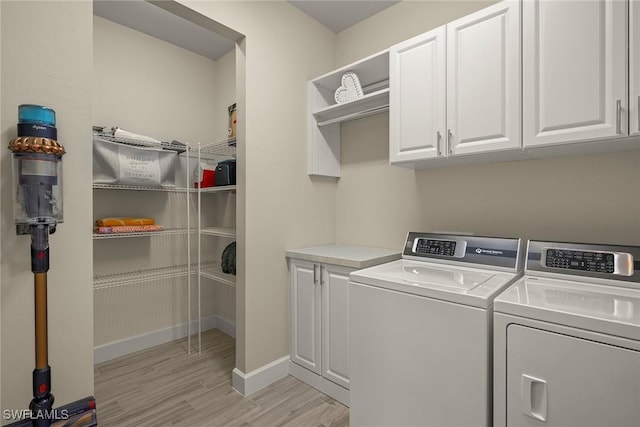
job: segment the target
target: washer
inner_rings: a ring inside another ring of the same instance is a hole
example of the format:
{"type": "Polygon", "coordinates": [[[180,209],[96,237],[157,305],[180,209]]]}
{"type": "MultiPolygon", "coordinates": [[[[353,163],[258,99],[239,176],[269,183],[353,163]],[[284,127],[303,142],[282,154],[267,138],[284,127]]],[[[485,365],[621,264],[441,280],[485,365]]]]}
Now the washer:
{"type": "Polygon", "coordinates": [[[425,426],[452,427],[489,425],[491,416],[492,299],[522,274],[520,239],[499,238],[411,232],[407,237],[402,259],[350,273],[350,348],[351,356],[350,425],[357,426],[425,426]]]}
{"type": "Polygon", "coordinates": [[[525,275],[496,298],[494,305],[494,426],[543,426],[584,427],[595,426],[640,427],[640,247],[530,241],[528,245],[525,275]]]}

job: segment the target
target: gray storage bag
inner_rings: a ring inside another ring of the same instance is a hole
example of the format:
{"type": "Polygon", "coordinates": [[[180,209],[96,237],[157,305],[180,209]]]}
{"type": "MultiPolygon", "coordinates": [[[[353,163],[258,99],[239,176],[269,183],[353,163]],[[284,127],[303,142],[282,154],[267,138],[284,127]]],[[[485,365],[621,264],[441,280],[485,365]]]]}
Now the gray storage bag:
{"type": "Polygon", "coordinates": [[[172,151],[149,147],[136,147],[125,144],[110,141],[94,136],[93,143],[93,183],[104,184],[155,187],[175,187],[175,173],[178,163],[178,154],[172,151]]]}

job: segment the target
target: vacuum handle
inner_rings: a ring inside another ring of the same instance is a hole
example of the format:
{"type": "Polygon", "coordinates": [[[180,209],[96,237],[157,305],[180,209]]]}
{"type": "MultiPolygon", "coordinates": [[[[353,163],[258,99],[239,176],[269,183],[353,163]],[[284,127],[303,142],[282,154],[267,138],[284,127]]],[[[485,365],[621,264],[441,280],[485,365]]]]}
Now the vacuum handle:
{"type": "Polygon", "coordinates": [[[31,226],[31,257],[32,271],[34,274],[47,273],[49,269],[49,244],[48,240],[49,234],[49,226],[46,225],[31,226]]]}

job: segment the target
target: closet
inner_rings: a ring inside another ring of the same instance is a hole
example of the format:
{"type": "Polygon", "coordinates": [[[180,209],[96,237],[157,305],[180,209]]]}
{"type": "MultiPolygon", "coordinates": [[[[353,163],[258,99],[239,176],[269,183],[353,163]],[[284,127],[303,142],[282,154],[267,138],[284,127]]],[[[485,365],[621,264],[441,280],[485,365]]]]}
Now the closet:
{"type": "MultiPolygon", "coordinates": [[[[106,135],[115,127],[173,144],[174,170],[170,171],[175,182],[156,186],[140,186],[93,183],[93,218],[126,217],[152,217],[163,230],[137,233],[94,234],[94,335],[95,363],[187,336],[185,352],[200,351],[200,332],[212,328],[217,328],[235,337],[235,276],[221,271],[221,254],[236,236],[235,185],[197,189],[198,173],[201,167],[214,168],[218,162],[236,158],[236,139],[228,137],[229,119],[228,107],[235,103],[235,42],[227,40],[226,50],[215,59],[147,34],[143,18],[184,35],[184,31],[170,22],[182,21],[161,8],[147,2],[95,2],[94,7],[94,70],[93,125],[104,128],[106,135]]],[[[137,143],[136,137],[114,143],[137,143]]],[[[196,32],[209,31],[198,26],[196,32]]],[[[94,139],[105,137],[94,133],[94,139]]]]}

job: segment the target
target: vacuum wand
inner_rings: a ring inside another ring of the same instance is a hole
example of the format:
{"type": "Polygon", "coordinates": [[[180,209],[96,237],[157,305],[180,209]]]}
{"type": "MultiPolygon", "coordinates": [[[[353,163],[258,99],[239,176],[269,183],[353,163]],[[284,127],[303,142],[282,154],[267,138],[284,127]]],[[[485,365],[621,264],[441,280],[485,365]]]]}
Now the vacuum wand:
{"type": "MultiPolygon", "coordinates": [[[[48,241],[49,229],[48,225],[39,224],[31,227],[31,262],[34,275],[35,319],[35,356],[36,366],[33,372],[33,399],[29,407],[33,414],[50,414],[53,407],[54,397],[51,393],[51,371],[48,361],[48,330],[47,297],[47,273],[49,269],[49,245],[48,241]]],[[[33,421],[33,426],[50,426],[49,417],[36,417],[33,421]]]]}

